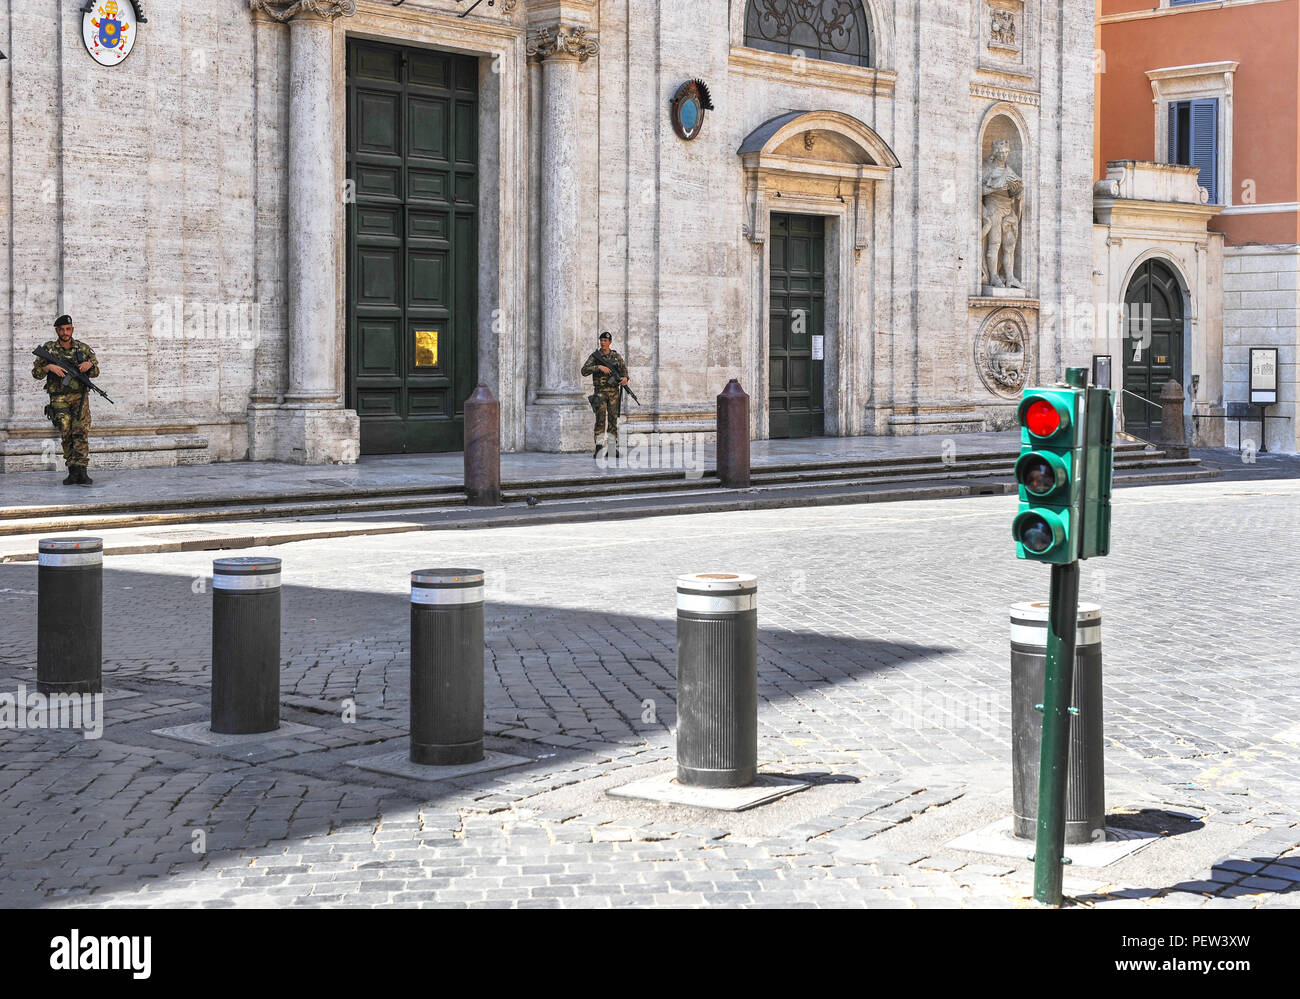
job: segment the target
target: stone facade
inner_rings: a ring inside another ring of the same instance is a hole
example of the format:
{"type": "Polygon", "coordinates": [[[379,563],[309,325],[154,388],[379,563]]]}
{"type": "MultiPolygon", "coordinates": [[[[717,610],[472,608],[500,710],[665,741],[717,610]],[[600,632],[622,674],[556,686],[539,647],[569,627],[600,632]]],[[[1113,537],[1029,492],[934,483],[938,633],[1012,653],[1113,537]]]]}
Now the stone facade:
{"type": "Polygon", "coordinates": [[[1257,448],[1261,444],[1257,406],[1249,405],[1249,348],[1254,347],[1278,347],[1278,404],[1267,407],[1267,414],[1283,418],[1267,420],[1267,437],[1263,440],[1270,452],[1300,452],[1300,416],[1296,402],[1300,386],[1297,352],[1300,348],[1300,247],[1294,245],[1230,246],[1224,253],[1223,353],[1222,358],[1225,403],[1235,412],[1250,412],[1249,419],[1227,421],[1225,444],[1233,447],[1252,440],[1257,448]]]}
{"type": "Polygon", "coordinates": [[[1093,353],[1113,357],[1112,387],[1121,389],[1126,352],[1135,347],[1124,331],[1128,318],[1122,308],[1128,288],[1140,266],[1152,258],[1164,262],[1177,277],[1184,300],[1185,342],[1183,368],[1177,380],[1184,386],[1186,426],[1192,429],[1191,443],[1200,446],[1222,446],[1224,438],[1225,390],[1221,360],[1224,346],[1224,239],[1221,233],[1209,231],[1206,224],[1222,210],[1220,206],[1206,204],[1195,167],[1128,161],[1109,163],[1107,177],[1095,185],[1093,300],[1094,330],[1073,317],[1082,335],[1095,334],[1093,353]]]}
{"type": "Polygon", "coordinates": [[[96,409],[97,464],[164,464],[257,458],[317,463],[356,460],[359,416],[347,408],[346,51],[349,36],[473,55],[479,60],[477,370],[502,402],[502,444],[509,450],[576,450],[588,445],[591,425],[579,368],[600,329],[613,330],[644,406],[630,414],[631,430],[711,432],[714,396],[735,376],[752,396],[753,436],[768,436],[769,216],[774,210],[826,217],[826,433],[908,434],[1006,427],[1023,384],[1056,379],[1065,363],[1085,363],[1092,346],[1040,317],[1091,298],[1092,14],[1085,6],[1025,0],[969,0],[943,4],[863,0],[871,35],[869,66],[747,45],[745,1],[499,0],[492,5],[444,0],[217,0],[209,4],[150,5],[129,59],[101,68],[84,51],[79,7],[60,0],[35,0],[0,11],[5,46],[3,123],[18,140],[0,150],[11,222],[0,291],[12,305],[0,362],[0,469],[39,468],[47,433],[26,355],[63,310],[74,315],[78,337],[96,346],[115,406],[96,409]],[[1001,149],[1019,184],[1014,267],[1020,288],[983,281],[986,161],[1001,149]],[[704,80],[714,101],[697,139],[681,140],[669,120],[669,98],[689,79],[704,80]]]}

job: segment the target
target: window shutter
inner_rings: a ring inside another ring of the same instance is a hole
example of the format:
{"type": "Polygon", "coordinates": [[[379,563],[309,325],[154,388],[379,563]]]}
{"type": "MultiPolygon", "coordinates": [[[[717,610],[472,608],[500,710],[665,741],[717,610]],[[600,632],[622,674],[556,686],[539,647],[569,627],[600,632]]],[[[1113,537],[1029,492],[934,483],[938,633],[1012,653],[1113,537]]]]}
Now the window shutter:
{"type": "Polygon", "coordinates": [[[1178,133],[1178,114],[1179,102],[1172,102],[1167,105],[1167,157],[1165,162],[1172,164],[1177,163],[1178,133]]]}
{"type": "Polygon", "coordinates": [[[1217,132],[1218,98],[1191,100],[1191,164],[1200,168],[1199,184],[1208,190],[1211,203],[1219,203],[1217,165],[1218,137],[1217,132]]]}

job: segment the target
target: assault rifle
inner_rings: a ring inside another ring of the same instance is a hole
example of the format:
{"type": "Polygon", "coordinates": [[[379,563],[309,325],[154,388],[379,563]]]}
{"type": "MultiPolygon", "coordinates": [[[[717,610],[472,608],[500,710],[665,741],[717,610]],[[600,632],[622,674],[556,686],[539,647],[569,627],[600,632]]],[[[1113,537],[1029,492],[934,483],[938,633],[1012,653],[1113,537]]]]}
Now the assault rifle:
{"type": "MultiPolygon", "coordinates": [[[[589,403],[594,413],[598,413],[600,409],[601,399],[599,393],[593,392],[588,398],[589,403]]],[[[625,392],[635,400],[638,405],[640,405],[639,399],[628,385],[619,385],[620,393],[625,392]]]]}
{"type": "Polygon", "coordinates": [[[38,347],[31,353],[50,364],[55,365],[65,370],[66,374],[62,381],[62,385],[66,387],[75,379],[107,400],[112,404],[116,403],[101,389],[92,382],[84,373],[79,370],[80,363],[82,363],[81,352],[79,348],[75,352],[75,361],[70,362],[67,358],[61,358],[49,352],[43,347],[38,347]]]}

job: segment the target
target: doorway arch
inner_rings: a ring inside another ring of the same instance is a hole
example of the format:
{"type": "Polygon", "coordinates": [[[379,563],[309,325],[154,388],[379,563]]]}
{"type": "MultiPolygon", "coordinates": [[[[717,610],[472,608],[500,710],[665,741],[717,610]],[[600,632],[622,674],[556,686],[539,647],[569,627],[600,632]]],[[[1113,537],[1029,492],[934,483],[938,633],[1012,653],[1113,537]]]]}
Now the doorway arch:
{"type": "Polygon", "coordinates": [[[1183,281],[1173,266],[1161,258],[1151,257],[1141,262],[1130,275],[1124,298],[1126,323],[1124,344],[1123,385],[1125,392],[1123,399],[1124,428],[1129,434],[1149,440],[1157,440],[1160,429],[1159,394],[1170,378],[1182,385],[1186,352],[1186,298],[1183,281]]]}

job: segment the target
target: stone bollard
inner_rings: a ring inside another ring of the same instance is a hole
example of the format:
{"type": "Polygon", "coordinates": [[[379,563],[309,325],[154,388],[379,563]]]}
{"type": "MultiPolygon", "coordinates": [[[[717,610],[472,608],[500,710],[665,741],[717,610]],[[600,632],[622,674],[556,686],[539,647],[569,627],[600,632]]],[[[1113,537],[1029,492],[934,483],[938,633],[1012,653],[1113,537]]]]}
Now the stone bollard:
{"type": "MultiPolygon", "coordinates": [[[[1097,604],[1079,603],[1077,613],[1076,658],[1070,707],[1079,711],[1070,720],[1065,843],[1070,844],[1105,842],[1105,825],[1101,610],[1097,604]]],[[[1049,603],[1027,602],[1011,606],[1012,743],[1014,835],[1031,841],[1035,840],[1043,714],[1039,710],[1044,698],[1049,603]]]]}
{"type": "Polygon", "coordinates": [[[718,475],[724,488],[748,488],[750,484],[750,449],[749,398],[739,384],[738,380],[733,378],[728,383],[723,392],[717,396],[717,428],[716,463],[718,475]]]}
{"type": "Polygon", "coordinates": [[[1170,379],[1163,387],[1159,398],[1162,407],[1160,448],[1171,458],[1187,458],[1190,450],[1186,444],[1183,407],[1185,397],[1181,385],[1175,379],[1170,379]]]}
{"type": "Polygon", "coordinates": [[[272,732],[279,728],[281,621],[281,559],[255,556],[215,559],[213,565],[211,732],[225,734],[248,734],[272,732]]]}
{"type": "Polygon", "coordinates": [[[411,575],[410,676],[410,761],[417,764],[442,766],[480,762],[484,757],[484,580],[483,570],[464,568],[414,570],[411,575]]]}
{"type": "Polygon", "coordinates": [[[464,486],[468,506],[496,506],[501,504],[500,439],[500,405],[486,385],[480,383],[464,405],[464,486]]]}
{"type": "Polygon", "coordinates": [[[757,776],[757,584],[755,576],[721,572],[681,575],[677,580],[678,715],[677,728],[677,781],[684,785],[706,788],[734,788],[750,786],[757,776]]]}
{"type": "Polygon", "coordinates": [[[102,693],[102,539],[89,537],[42,538],[38,544],[37,689],[40,694],[84,693],[102,693]]]}

